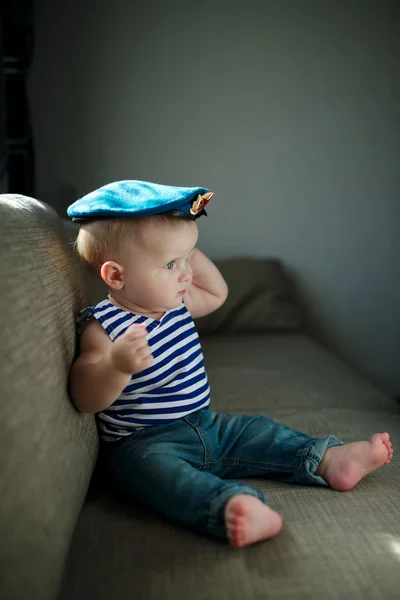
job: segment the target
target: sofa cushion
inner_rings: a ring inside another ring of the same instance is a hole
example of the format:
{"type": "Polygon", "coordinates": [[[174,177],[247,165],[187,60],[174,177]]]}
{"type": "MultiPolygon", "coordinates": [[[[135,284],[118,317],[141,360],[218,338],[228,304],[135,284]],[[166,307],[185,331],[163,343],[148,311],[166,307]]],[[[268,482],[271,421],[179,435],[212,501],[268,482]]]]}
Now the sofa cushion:
{"type": "Polygon", "coordinates": [[[387,411],[399,413],[399,403],[358,374],[318,343],[302,333],[284,333],[279,334],[248,334],[207,337],[201,339],[207,371],[211,386],[211,402],[219,411],[256,413],[261,410],[284,410],[296,412],[302,409],[312,409],[317,410],[326,407],[387,411]]]}
{"type": "MultiPolygon", "coordinates": [[[[323,598],[369,600],[397,598],[400,537],[399,463],[394,459],[391,464],[370,475],[353,490],[345,494],[325,488],[285,484],[259,478],[246,480],[267,494],[273,507],[281,512],[285,526],[277,538],[240,550],[232,550],[226,544],[184,530],[170,523],[147,509],[131,504],[99,488],[93,488],[79,518],[71,550],[60,600],[125,600],[129,594],[148,600],[168,600],[271,599],[290,600],[294,598],[316,600],[323,598]]],[[[395,447],[400,444],[400,413],[398,404],[347,367],[317,344],[300,334],[272,335],[213,336],[202,341],[211,382],[212,405],[216,410],[266,415],[315,437],[336,434],[346,442],[367,438],[377,431],[390,431],[395,447]]]]}
{"type": "MultiPolygon", "coordinates": [[[[342,493],[326,488],[285,484],[260,478],[246,480],[269,496],[271,506],[283,514],[284,528],[276,538],[242,550],[232,550],[225,544],[184,530],[168,522],[151,511],[106,493],[95,492],[88,498],[80,516],[72,545],[60,600],[125,600],[132,589],[134,597],[150,600],[204,600],[235,599],[239,600],[278,599],[288,600],[297,599],[318,600],[322,598],[370,600],[398,598],[400,533],[399,462],[395,461],[370,475],[350,492],[342,493]]],[[[337,408],[282,410],[257,410],[296,429],[319,437],[335,432],[346,442],[369,437],[375,430],[390,431],[395,445],[400,445],[400,415],[381,411],[337,408]]]]}
{"type": "Polygon", "coordinates": [[[196,326],[201,335],[264,331],[287,331],[300,330],[302,322],[300,308],[295,296],[292,286],[280,262],[272,259],[238,258],[214,261],[228,284],[229,291],[228,298],[221,308],[211,314],[196,320],[196,326]]]}
{"type": "Polygon", "coordinates": [[[28,598],[47,600],[54,599],[75,522],[87,490],[97,452],[97,437],[93,417],[80,414],[73,408],[67,393],[67,380],[71,363],[76,351],[75,317],[84,303],[83,289],[75,271],[72,254],[65,241],[61,222],[53,210],[30,198],[3,194],[0,198],[0,332],[0,452],[2,456],[0,486],[1,558],[0,597],[9,600],[28,598]]]}

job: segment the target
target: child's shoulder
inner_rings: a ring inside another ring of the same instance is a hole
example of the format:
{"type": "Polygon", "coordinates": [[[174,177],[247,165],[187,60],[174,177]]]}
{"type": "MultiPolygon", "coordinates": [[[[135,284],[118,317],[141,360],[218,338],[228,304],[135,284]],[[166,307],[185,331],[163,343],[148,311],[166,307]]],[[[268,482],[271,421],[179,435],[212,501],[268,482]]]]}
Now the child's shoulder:
{"type": "Polygon", "coordinates": [[[91,321],[95,319],[99,320],[109,309],[110,302],[106,299],[101,301],[95,305],[86,307],[80,311],[76,320],[78,329],[78,333],[81,335],[91,321]]]}

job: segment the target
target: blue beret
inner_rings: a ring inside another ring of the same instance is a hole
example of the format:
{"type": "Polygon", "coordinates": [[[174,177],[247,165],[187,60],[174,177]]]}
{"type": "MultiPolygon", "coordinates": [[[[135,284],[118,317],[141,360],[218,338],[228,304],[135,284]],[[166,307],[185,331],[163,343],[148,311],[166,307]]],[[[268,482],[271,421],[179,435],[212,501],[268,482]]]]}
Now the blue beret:
{"type": "Polygon", "coordinates": [[[206,212],[204,208],[211,198],[213,193],[202,187],[191,188],[170,186],[135,180],[125,180],[108,184],[87,194],[69,206],[67,212],[73,221],[85,222],[102,218],[115,218],[151,215],[166,213],[179,217],[194,220],[206,212]]]}

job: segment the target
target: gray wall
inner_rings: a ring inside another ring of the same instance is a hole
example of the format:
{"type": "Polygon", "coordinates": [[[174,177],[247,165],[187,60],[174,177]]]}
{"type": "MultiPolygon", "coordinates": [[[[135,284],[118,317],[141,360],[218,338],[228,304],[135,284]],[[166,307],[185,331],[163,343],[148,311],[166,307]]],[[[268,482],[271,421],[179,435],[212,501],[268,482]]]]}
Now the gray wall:
{"type": "Polygon", "coordinates": [[[85,2],[74,0],[67,3],[40,0],[36,10],[36,56],[30,82],[36,149],[38,196],[63,210],[75,193],[68,186],[75,186],[81,194],[114,179],[135,178],[184,185],[205,185],[216,192],[207,219],[201,223],[201,247],[214,257],[245,255],[280,257],[293,273],[322,338],[336,351],[386,388],[400,393],[400,198],[400,49],[399,2],[374,0],[324,2],[320,0],[209,1],[85,2]]]}

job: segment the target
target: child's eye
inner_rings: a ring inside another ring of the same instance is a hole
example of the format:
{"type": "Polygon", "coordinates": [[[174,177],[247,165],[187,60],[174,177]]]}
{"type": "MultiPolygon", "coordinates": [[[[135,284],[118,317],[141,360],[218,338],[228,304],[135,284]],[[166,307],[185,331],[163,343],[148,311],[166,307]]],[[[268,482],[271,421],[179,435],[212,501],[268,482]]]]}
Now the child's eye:
{"type": "Polygon", "coordinates": [[[164,268],[168,270],[171,270],[173,268],[174,264],[174,262],[170,262],[166,264],[164,268]]]}

